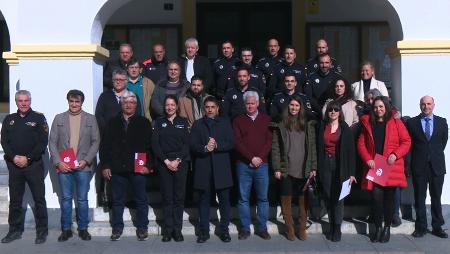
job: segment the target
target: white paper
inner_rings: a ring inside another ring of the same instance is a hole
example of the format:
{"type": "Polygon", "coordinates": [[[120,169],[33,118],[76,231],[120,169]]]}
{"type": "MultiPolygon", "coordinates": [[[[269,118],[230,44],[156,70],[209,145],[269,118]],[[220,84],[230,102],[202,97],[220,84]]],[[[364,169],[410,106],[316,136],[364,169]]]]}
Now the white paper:
{"type": "Polygon", "coordinates": [[[349,178],[348,180],[347,180],[343,182],[341,192],[339,197],[339,201],[343,199],[350,194],[351,189],[350,180],[349,178]]]}

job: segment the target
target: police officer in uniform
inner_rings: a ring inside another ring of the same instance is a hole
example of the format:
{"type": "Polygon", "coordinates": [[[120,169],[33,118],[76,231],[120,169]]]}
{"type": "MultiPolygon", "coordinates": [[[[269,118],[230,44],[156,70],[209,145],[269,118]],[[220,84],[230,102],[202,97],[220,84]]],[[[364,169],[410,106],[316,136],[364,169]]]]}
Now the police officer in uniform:
{"type": "Polygon", "coordinates": [[[8,243],[21,238],[24,227],[24,216],[22,206],[22,202],[25,189],[25,183],[27,183],[31,191],[34,200],[35,206],[34,212],[36,225],[36,236],[35,243],[38,244],[44,243],[48,234],[48,219],[46,202],[45,197],[45,185],[44,183],[45,175],[42,157],[46,149],[48,141],[48,126],[44,115],[36,112],[31,109],[31,95],[29,91],[23,90],[18,90],[15,95],[15,101],[18,109],[17,113],[7,115],[3,122],[1,133],[1,144],[4,150],[4,156],[9,172],[9,194],[10,198],[8,222],[9,224],[9,233],[0,241],[3,243],[8,243]]]}
{"type": "Polygon", "coordinates": [[[167,68],[168,62],[165,56],[165,48],[163,44],[158,43],[153,45],[152,50],[153,52],[153,56],[149,59],[145,60],[143,63],[143,75],[153,81],[154,84],[156,84],[160,81],[166,78],[167,72],[167,68]]]}
{"type": "MultiPolygon", "coordinates": [[[[319,66],[320,62],[319,61],[319,57],[324,54],[328,54],[328,50],[329,50],[326,40],[322,39],[321,39],[317,41],[316,46],[316,56],[307,60],[306,66],[307,70],[307,74],[309,75],[319,70],[319,66]]],[[[331,57],[330,56],[331,64],[331,69],[336,72],[342,74],[342,69],[335,58],[331,57]]]]}
{"type": "Polygon", "coordinates": [[[234,51],[234,47],[230,41],[226,41],[222,43],[222,52],[223,56],[217,59],[213,64],[213,70],[215,78],[215,83],[211,89],[211,93],[220,99],[224,97],[226,91],[234,86],[234,81],[235,71],[237,70],[237,66],[239,59],[233,56],[234,51]]]}
{"type": "Polygon", "coordinates": [[[279,53],[280,48],[278,40],[274,38],[272,38],[268,40],[267,44],[267,48],[268,54],[264,57],[259,60],[257,64],[256,68],[262,71],[264,76],[265,76],[266,82],[270,82],[269,81],[273,75],[275,70],[275,67],[280,64],[283,60],[282,56],[279,53]]]}
{"type": "Polygon", "coordinates": [[[331,69],[331,58],[328,54],[324,54],[319,57],[319,70],[313,73],[309,76],[304,88],[304,93],[310,98],[313,110],[320,113],[325,102],[327,96],[327,92],[334,83],[333,83],[336,79],[343,78],[339,73],[331,69]]]}
{"type": "Polygon", "coordinates": [[[243,94],[247,91],[254,91],[258,92],[260,98],[260,102],[258,110],[261,112],[265,112],[265,108],[264,99],[261,93],[257,88],[250,86],[249,82],[250,78],[249,71],[245,67],[241,67],[237,72],[237,77],[239,85],[232,88],[228,89],[225,96],[222,100],[222,107],[221,116],[228,117],[232,120],[237,116],[241,114],[245,113],[245,104],[243,98],[243,94]]]}
{"type": "Polygon", "coordinates": [[[241,58],[240,67],[244,67],[248,69],[250,77],[250,78],[249,82],[250,86],[257,88],[263,95],[265,95],[266,87],[266,81],[265,77],[262,72],[263,71],[258,70],[252,63],[253,59],[253,53],[251,48],[246,47],[241,50],[241,58]]]}
{"type": "Polygon", "coordinates": [[[270,105],[270,114],[274,122],[280,122],[282,118],[282,114],[286,107],[287,107],[290,100],[294,95],[298,96],[302,99],[302,103],[305,108],[305,110],[309,119],[316,118],[315,114],[312,110],[311,104],[309,98],[304,94],[296,90],[297,84],[296,80],[295,75],[291,74],[287,74],[284,79],[285,89],[283,92],[279,92],[275,94],[273,99],[270,105]]]}
{"type": "Polygon", "coordinates": [[[287,73],[295,75],[297,81],[298,87],[297,85],[297,90],[301,91],[301,87],[302,88],[306,81],[306,72],[304,66],[296,62],[296,51],[294,47],[290,45],[285,47],[284,55],[284,59],[281,64],[278,65],[275,69],[274,75],[270,82],[270,90],[267,97],[272,98],[275,93],[284,91],[284,78],[287,73]]]}

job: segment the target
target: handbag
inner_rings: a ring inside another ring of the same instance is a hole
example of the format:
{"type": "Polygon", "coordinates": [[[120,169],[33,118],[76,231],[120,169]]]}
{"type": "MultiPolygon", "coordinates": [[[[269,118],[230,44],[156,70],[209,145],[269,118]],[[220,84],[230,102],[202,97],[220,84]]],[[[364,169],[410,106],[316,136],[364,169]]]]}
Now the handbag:
{"type": "Polygon", "coordinates": [[[322,216],[324,215],[324,211],[323,207],[324,207],[322,198],[321,197],[320,187],[318,182],[315,177],[310,177],[305,185],[304,190],[307,197],[311,220],[315,221],[319,221],[322,216]]]}

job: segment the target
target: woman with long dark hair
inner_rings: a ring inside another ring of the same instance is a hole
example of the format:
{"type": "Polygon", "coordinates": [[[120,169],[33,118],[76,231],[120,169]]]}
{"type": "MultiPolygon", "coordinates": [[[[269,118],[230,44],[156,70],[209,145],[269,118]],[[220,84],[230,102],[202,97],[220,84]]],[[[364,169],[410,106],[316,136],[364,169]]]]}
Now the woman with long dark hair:
{"type": "MultiPolygon", "coordinates": [[[[375,167],[374,156],[379,154],[387,158],[387,164],[392,165],[386,186],[382,186],[367,180],[363,178],[362,185],[362,189],[371,190],[374,199],[373,206],[373,211],[374,221],[376,228],[375,232],[370,239],[373,242],[388,242],[390,238],[390,228],[394,213],[394,196],[396,187],[406,187],[407,183],[404,172],[404,162],[403,158],[409,151],[411,144],[411,140],[406,128],[400,119],[396,119],[388,97],[380,96],[374,99],[371,113],[361,117],[362,130],[357,143],[359,153],[363,161],[366,165],[366,171],[371,168],[375,167]],[[382,229],[382,221],[384,217],[384,226],[382,229]]],[[[367,175],[365,171],[363,175],[367,175]]]]}
{"type": "Polygon", "coordinates": [[[298,197],[299,207],[299,216],[300,230],[297,235],[299,239],[306,240],[306,231],[307,209],[304,196],[302,190],[308,177],[314,174],[313,172],[317,169],[315,128],[316,120],[307,121],[305,110],[302,101],[301,97],[294,95],[290,100],[288,106],[284,111],[282,117],[282,121],[276,125],[273,135],[272,150],[272,161],[275,172],[275,176],[280,182],[282,211],[287,229],[287,239],[293,241],[295,238],[294,224],[292,216],[292,209],[291,205],[293,196],[298,197]]]}
{"type": "Polygon", "coordinates": [[[343,200],[339,200],[342,184],[346,180],[350,179],[350,184],[356,183],[355,172],[355,146],[352,132],[344,120],[340,102],[333,101],[328,103],[324,120],[320,124],[318,132],[317,152],[318,162],[318,175],[323,188],[328,214],[330,229],[326,235],[327,239],[336,242],[341,240],[341,225],[343,220],[344,210],[344,204],[343,200]]]}
{"type": "Polygon", "coordinates": [[[178,98],[174,95],[167,95],[164,100],[164,116],[159,118],[155,121],[153,126],[152,147],[157,159],[157,166],[160,176],[161,193],[163,198],[164,214],[163,234],[162,242],[169,242],[172,238],[177,242],[185,240],[181,232],[182,227],[186,181],[189,157],[189,140],[188,123],[186,119],[178,116],[178,98]]]}
{"type": "Polygon", "coordinates": [[[328,93],[328,100],[326,101],[322,111],[324,118],[326,117],[326,110],[327,106],[330,101],[334,101],[340,104],[341,106],[344,119],[348,126],[353,127],[359,120],[358,114],[356,109],[357,103],[352,99],[353,95],[352,89],[351,89],[350,85],[347,80],[343,79],[336,79],[333,83],[335,84],[329,88],[328,93]]]}

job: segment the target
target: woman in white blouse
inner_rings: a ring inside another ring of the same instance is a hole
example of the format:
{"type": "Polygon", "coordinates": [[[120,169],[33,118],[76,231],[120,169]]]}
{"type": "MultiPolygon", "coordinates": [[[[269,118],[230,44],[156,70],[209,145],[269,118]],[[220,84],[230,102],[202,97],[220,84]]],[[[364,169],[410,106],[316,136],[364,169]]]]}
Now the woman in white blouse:
{"type": "Polygon", "coordinates": [[[361,66],[361,80],[352,84],[353,98],[356,102],[356,100],[364,102],[364,94],[372,89],[378,89],[383,96],[389,97],[387,89],[384,82],[375,79],[375,73],[374,66],[369,62],[364,62],[361,66]]]}

